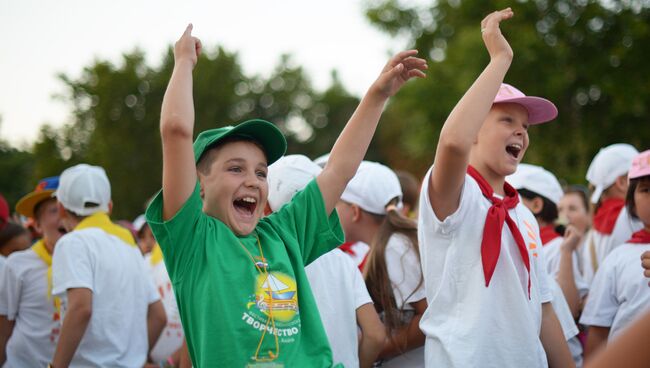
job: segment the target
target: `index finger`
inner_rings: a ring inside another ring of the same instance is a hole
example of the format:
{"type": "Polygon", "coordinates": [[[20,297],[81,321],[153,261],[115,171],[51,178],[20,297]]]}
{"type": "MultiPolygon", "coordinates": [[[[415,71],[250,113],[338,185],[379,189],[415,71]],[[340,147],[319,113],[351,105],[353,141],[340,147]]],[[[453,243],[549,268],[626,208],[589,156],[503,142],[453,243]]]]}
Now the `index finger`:
{"type": "Polygon", "coordinates": [[[191,36],[192,31],[193,27],[193,24],[191,23],[189,23],[185,30],[183,34],[183,36],[191,36]]]}

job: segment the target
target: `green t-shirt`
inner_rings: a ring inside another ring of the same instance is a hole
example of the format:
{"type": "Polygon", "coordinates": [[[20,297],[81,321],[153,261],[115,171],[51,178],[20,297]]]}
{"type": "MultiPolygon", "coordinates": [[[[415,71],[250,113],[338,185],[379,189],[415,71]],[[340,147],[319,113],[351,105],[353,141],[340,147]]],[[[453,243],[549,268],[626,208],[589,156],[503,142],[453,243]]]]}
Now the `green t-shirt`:
{"type": "Polygon", "coordinates": [[[203,213],[198,184],[188,200],[170,221],[162,221],[163,193],[158,194],[146,211],[146,218],[163,252],[166,266],[175,291],[180,314],[192,361],[198,367],[332,367],[332,353],[303,267],[343,242],[343,233],[335,210],[328,219],[320,190],[315,179],[288,204],[275,213],[260,220],[254,232],[247,236],[237,236],[221,221],[203,213]],[[259,249],[258,237],[268,267],[265,273],[259,249]],[[277,352],[277,358],[269,362],[262,360],[277,352]],[[256,267],[251,256],[260,264],[256,267]]]}

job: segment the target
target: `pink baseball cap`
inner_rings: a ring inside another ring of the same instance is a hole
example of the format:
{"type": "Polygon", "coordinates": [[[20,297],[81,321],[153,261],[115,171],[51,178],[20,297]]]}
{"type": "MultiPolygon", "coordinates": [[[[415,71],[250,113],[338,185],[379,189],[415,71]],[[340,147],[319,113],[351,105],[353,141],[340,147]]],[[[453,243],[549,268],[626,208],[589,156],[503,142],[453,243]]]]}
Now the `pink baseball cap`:
{"type": "Polygon", "coordinates": [[[650,150],[646,150],[637,155],[632,161],[632,165],[629,171],[628,176],[629,179],[633,179],[646,176],[650,176],[650,150]]]}
{"type": "Polygon", "coordinates": [[[493,103],[515,103],[521,105],[527,109],[529,116],[529,124],[539,124],[547,122],[556,118],[558,114],[558,110],[552,102],[544,98],[532,96],[527,96],[522,92],[516,88],[506,83],[502,83],[493,103]]]}

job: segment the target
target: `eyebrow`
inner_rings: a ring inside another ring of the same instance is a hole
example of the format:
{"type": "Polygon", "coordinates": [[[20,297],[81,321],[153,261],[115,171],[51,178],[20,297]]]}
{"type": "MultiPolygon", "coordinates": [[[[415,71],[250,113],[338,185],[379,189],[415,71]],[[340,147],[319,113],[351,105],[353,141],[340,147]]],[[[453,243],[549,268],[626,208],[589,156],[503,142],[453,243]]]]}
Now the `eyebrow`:
{"type": "MultiPolygon", "coordinates": [[[[236,163],[239,164],[245,164],[246,162],[247,161],[243,158],[233,158],[224,162],[224,164],[236,163]]],[[[261,166],[266,169],[268,166],[268,164],[261,162],[256,165],[257,167],[261,166]]]]}

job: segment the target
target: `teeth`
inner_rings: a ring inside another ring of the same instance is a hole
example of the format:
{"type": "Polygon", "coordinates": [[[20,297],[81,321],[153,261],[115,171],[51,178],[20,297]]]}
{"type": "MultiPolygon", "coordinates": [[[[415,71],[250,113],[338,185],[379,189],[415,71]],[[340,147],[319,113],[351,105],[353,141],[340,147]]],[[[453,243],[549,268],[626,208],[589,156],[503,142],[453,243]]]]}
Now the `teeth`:
{"type": "Polygon", "coordinates": [[[250,197],[245,197],[241,199],[243,201],[249,203],[256,203],[256,200],[254,198],[250,197]]]}
{"type": "Polygon", "coordinates": [[[518,144],[510,144],[509,146],[514,148],[522,150],[520,149],[522,149],[522,145],[518,144]]]}

